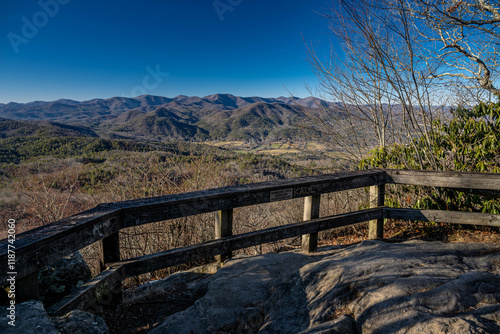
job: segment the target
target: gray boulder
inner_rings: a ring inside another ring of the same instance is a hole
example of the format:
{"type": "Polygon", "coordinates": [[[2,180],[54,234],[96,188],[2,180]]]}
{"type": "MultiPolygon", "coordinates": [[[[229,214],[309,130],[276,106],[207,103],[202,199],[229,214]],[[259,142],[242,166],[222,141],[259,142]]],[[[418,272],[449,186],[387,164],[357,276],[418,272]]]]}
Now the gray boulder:
{"type": "Polygon", "coordinates": [[[313,255],[294,253],[271,254],[255,257],[231,260],[212,277],[206,286],[206,293],[190,307],[165,319],[152,333],[298,333],[306,334],[327,333],[500,333],[500,251],[498,245],[478,244],[453,244],[415,241],[393,244],[377,241],[366,241],[359,244],[347,247],[335,247],[313,255]]]}
{"type": "Polygon", "coordinates": [[[156,280],[147,282],[138,287],[134,290],[132,295],[128,296],[125,302],[132,304],[138,302],[150,300],[165,300],[174,294],[177,299],[193,300],[193,302],[203,296],[207,289],[210,277],[208,274],[192,272],[179,272],[161,280],[156,280]]]}
{"type": "Polygon", "coordinates": [[[294,253],[283,253],[281,254],[272,254],[229,261],[212,277],[207,286],[207,292],[190,307],[169,317],[157,328],[151,332],[156,333],[213,333],[219,329],[223,332],[233,333],[238,332],[243,333],[245,329],[260,328],[265,319],[265,313],[260,303],[271,297],[273,287],[288,283],[289,279],[296,276],[300,268],[310,261],[310,257],[294,253]]]}
{"type": "Polygon", "coordinates": [[[45,310],[43,304],[39,301],[32,300],[16,305],[15,318],[14,326],[8,324],[12,319],[5,307],[1,309],[0,314],[2,320],[0,323],[0,333],[5,334],[15,334],[19,333],[26,334],[106,334],[110,332],[109,331],[103,319],[92,314],[78,310],[73,311],[63,316],[51,319],[45,310]]]}
{"type": "Polygon", "coordinates": [[[9,323],[13,319],[9,318],[9,314],[5,307],[2,307],[0,312],[2,321],[0,321],[0,333],[7,334],[31,333],[42,334],[58,334],[58,333],[53,325],[44,308],[42,302],[32,300],[27,302],[15,305],[15,317],[14,322],[15,326],[10,325],[9,323]]]}
{"type": "Polygon", "coordinates": [[[27,333],[46,334],[107,334],[109,331],[104,320],[99,317],[89,313],[78,310],[72,311],[63,316],[52,319],[48,315],[40,301],[31,300],[26,302],[16,305],[14,326],[8,323],[12,321],[7,307],[3,307],[0,312],[2,320],[0,323],[0,333],[5,334],[27,333]]]}
{"type": "Polygon", "coordinates": [[[89,313],[78,310],[74,310],[65,315],[61,317],[58,317],[52,320],[54,326],[60,334],[108,334],[109,332],[108,328],[105,323],[103,319],[99,317],[89,313]]]}
{"type": "Polygon", "coordinates": [[[49,307],[67,295],[76,288],[81,286],[91,278],[91,273],[89,268],[79,252],[76,252],[50,265],[39,272],[39,280],[40,298],[45,307],[49,307]]]}
{"type": "Polygon", "coordinates": [[[351,316],[343,314],[334,320],[326,322],[320,325],[311,328],[307,330],[300,333],[301,334],[353,334],[357,333],[354,319],[351,316]]]}

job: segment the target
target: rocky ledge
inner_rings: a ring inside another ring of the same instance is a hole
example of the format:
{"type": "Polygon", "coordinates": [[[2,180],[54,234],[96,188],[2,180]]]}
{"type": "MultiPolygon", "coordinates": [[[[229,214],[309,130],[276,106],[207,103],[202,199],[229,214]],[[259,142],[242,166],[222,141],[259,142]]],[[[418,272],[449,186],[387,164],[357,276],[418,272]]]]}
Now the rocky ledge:
{"type": "Polygon", "coordinates": [[[291,252],[235,259],[229,261],[213,275],[189,273],[179,273],[164,280],[151,282],[137,289],[131,301],[151,300],[179,286],[184,298],[194,297],[192,305],[167,317],[153,329],[151,333],[317,333],[500,333],[500,246],[488,244],[454,244],[416,241],[392,244],[379,241],[366,241],[347,247],[334,247],[312,255],[291,252]]]}
{"type": "MultiPolygon", "coordinates": [[[[152,333],[212,333],[293,333],[312,334],[343,333],[500,333],[500,245],[411,241],[402,243],[388,243],[380,241],[365,241],[356,245],[325,248],[314,254],[291,252],[233,259],[213,274],[190,272],[179,273],[162,280],[149,282],[126,294],[125,302],[115,311],[121,320],[129,320],[113,332],[144,332],[149,328],[152,333]],[[137,312],[144,310],[148,304],[150,313],[147,320],[137,312]]],[[[107,333],[108,329],[102,318],[80,311],[74,311],[63,317],[49,319],[41,303],[33,301],[18,305],[17,314],[18,322],[15,328],[8,326],[6,310],[0,313],[4,320],[0,325],[0,333],[107,333]]]]}
{"type": "Polygon", "coordinates": [[[5,334],[98,334],[108,334],[109,331],[103,319],[92,314],[78,310],[74,310],[63,316],[59,317],[50,318],[44,308],[43,304],[39,301],[32,300],[16,305],[16,318],[13,326],[9,323],[10,319],[6,311],[6,307],[0,312],[2,319],[0,323],[0,333],[5,334]]]}

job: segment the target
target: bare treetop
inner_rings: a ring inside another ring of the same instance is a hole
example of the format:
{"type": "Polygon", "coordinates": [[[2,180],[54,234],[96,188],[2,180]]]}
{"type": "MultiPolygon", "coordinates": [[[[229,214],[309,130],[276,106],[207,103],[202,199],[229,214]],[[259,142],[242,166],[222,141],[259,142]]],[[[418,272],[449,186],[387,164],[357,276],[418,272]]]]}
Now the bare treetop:
{"type": "Polygon", "coordinates": [[[481,88],[490,93],[497,95],[500,91],[496,82],[500,57],[499,51],[500,5],[498,1],[473,0],[464,1],[450,0],[429,1],[425,0],[405,0],[405,6],[419,22],[415,27],[426,42],[422,55],[432,69],[433,64],[444,65],[446,69],[438,72],[431,71],[432,76],[440,78],[451,78],[453,84],[471,88],[481,88]]]}

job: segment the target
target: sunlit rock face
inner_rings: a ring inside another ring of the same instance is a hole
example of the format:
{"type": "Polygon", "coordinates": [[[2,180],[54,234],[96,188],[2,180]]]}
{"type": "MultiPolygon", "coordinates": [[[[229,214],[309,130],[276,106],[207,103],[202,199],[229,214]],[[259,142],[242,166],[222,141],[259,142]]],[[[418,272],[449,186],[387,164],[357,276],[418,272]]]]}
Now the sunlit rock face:
{"type": "Polygon", "coordinates": [[[229,260],[217,273],[200,281],[203,286],[198,289],[193,282],[189,289],[203,292],[191,307],[170,316],[154,329],[153,333],[397,333],[500,333],[500,247],[496,245],[480,244],[450,244],[438,242],[421,242],[387,243],[380,241],[366,241],[349,247],[333,247],[313,255],[290,252],[229,260]]]}

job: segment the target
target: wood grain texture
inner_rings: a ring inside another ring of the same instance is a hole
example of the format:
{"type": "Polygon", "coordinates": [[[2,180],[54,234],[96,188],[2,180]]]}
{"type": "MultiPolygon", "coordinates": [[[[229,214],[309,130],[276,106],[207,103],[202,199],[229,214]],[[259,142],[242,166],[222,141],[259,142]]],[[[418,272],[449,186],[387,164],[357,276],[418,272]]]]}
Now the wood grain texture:
{"type": "Polygon", "coordinates": [[[500,227],[500,215],[496,214],[463,212],[453,211],[430,210],[408,209],[384,208],[384,217],[390,219],[398,219],[416,221],[436,222],[460,224],[473,225],[480,225],[496,227],[500,227]]]}
{"type": "MultiPolygon", "coordinates": [[[[378,206],[383,205],[383,197],[379,192],[385,183],[404,184],[496,192],[500,191],[500,174],[396,170],[385,169],[349,172],[251,184],[135,200],[102,204],[95,208],[18,235],[15,243],[17,279],[21,279],[74,252],[99,240],[103,240],[105,262],[116,262],[119,258],[118,231],[123,228],[215,211],[228,212],[234,208],[266,203],[293,198],[312,197],[327,193],[364,187],[376,187],[378,191],[376,198],[378,206]]],[[[371,235],[380,237],[382,218],[416,220],[494,226],[500,226],[498,215],[430,210],[393,209],[379,207],[368,210],[292,224],[211,241],[206,243],[150,255],[137,259],[118,262],[120,267],[111,267],[98,276],[108,283],[120,281],[115,274],[110,274],[109,270],[119,271],[121,276],[131,276],[178,264],[229,253],[234,250],[302,235],[310,235],[326,229],[373,220],[378,222],[371,235]]],[[[6,285],[8,242],[5,238],[0,243],[0,285],[6,285]]],[[[97,287],[84,285],[87,294],[101,285],[93,280],[97,287]]]]}
{"type": "MultiPolygon", "coordinates": [[[[220,210],[215,213],[215,239],[219,239],[231,236],[232,235],[233,217],[233,209],[227,210],[220,210]]],[[[216,256],[216,260],[221,264],[232,257],[232,252],[230,251],[226,253],[216,256]]]]}
{"type": "Polygon", "coordinates": [[[298,198],[332,192],[376,185],[383,184],[385,180],[385,173],[380,170],[359,171],[315,176],[242,185],[193,192],[174,195],[163,196],[145,199],[113,203],[115,208],[120,208],[124,219],[124,227],[136,226],[148,223],[210,212],[266,203],[271,202],[270,193],[274,191],[293,188],[293,198],[298,198]]]}
{"type": "MultiPolygon", "coordinates": [[[[113,234],[118,232],[120,228],[118,221],[118,210],[111,208],[104,208],[98,207],[44,226],[17,235],[15,243],[17,279],[19,279],[45,267],[58,260],[78,250],[113,234]]],[[[5,285],[6,283],[8,243],[4,238],[0,245],[0,286],[5,285]]]]}
{"type": "Polygon", "coordinates": [[[325,230],[360,223],[379,218],[383,216],[383,208],[377,208],[322,218],[271,228],[210,241],[203,243],[121,261],[116,263],[108,264],[109,268],[100,274],[73,293],[49,309],[49,314],[61,314],[76,308],[85,310],[104,302],[111,305],[113,296],[120,288],[120,282],[127,278],[189,262],[212,258],[217,255],[224,254],[232,250],[236,250],[310,233],[315,233],[325,230]]]}
{"type": "Polygon", "coordinates": [[[476,189],[500,191],[500,174],[486,173],[447,172],[439,171],[396,170],[391,169],[383,169],[387,173],[386,182],[391,183],[413,185],[450,188],[469,189],[476,189]]]}
{"type": "MultiPolygon", "coordinates": [[[[380,185],[376,186],[370,186],[370,208],[375,208],[384,206],[385,196],[385,185],[380,185]]],[[[372,240],[377,239],[383,239],[383,235],[384,219],[380,217],[380,219],[373,220],[368,223],[368,238],[372,240]]]]}
{"type": "Polygon", "coordinates": [[[383,217],[383,208],[369,209],[356,212],[309,220],[309,221],[280,226],[210,241],[196,245],[170,250],[120,262],[124,264],[126,275],[130,277],[184,263],[213,257],[213,256],[226,253],[231,250],[236,250],[307,234],[314,233],[338,227],[360,223],[383,217]]]}
{"type": "MultiPolygon", "coordinates": [[[[304,199],[304,211],[303,220],[306,221],[317,218],[319,218],[320,212],[320,205],[321,195],[315,195],[313,196],[309,196],[304,199]]],[[[317,251],[318,232],[302,235],[302,247],[303,251],[308,253],[317,251]]]]}
{"type": "MultiPolygon", "coordinates": [[[[52,263],[73,252],[118,232],[121,228],[204,213],[270,202],[270,191],[285,189],[293,189],[293,198],[298,198],[313,195],[374,185],[383,183],[385,179],[385,172],[378,170],[369,170],[307,177],[219,188],[194,192],[127,201],[102,204],[95,208],[44,226],[19,234],[16,241],[16,268],[19,278],[23,277],[52,263]]],[[[7,260],[7,239],[3,239],[0,243],[0,286],[6,284],[7,260]]],[[[111,246],[106,253],[112,257],[116,257],[116,249],[110,250],[116,246],[111,246]]]]}

